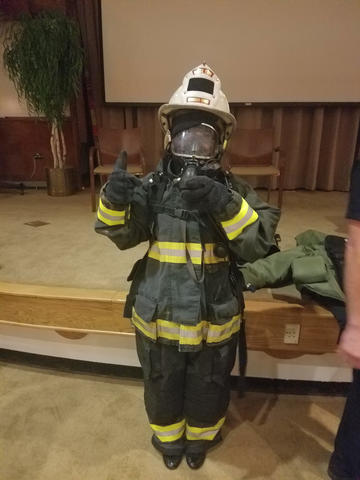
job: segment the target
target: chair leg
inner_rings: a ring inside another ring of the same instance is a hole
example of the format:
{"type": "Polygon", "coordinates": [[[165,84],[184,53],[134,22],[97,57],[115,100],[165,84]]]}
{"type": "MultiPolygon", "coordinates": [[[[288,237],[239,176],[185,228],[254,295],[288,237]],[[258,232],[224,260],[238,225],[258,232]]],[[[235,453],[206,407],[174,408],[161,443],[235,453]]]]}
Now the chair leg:
{"type": "Polygon", "coordinates": [[[267,199],[267,203],[271,202],[270,201],[271,187],[271,181],[272,177],[270,176],[269,175],[268,186],[267,199]]]}
{"type": "Polygon", "coordinates": [[[280,174],[279,178],[278,187],[278,208],[280,209],[282,208],[283,196],[283,174],[280,174]]]}
{"type": "Polygon", "coordinates": [[[95,184],[95,178],[94,174],[90,173],[90,184],[91,202],[91,207],[93,212],[97,211],[96,210],[96,203],[95,184]]]}

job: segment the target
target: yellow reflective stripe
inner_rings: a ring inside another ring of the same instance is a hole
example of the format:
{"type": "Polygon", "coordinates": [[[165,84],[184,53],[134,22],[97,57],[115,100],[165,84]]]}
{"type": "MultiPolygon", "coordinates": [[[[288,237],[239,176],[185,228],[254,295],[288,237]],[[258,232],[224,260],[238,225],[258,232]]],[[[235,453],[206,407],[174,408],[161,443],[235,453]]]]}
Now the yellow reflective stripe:
{"type": "Polygon", "coordinates": [[[240,330],[241,320],[240,315],[237,315],[232,318],[232,320],[223,325],[218,325],[210,324],[208,333],[207,338],[207,343],[218,343],[231,337],[235,333],[240,330]]]}
{"type": "Polygon", "coordinates": [[[203,340],[205,338],[209,323],[205,321],[200,322],[195,326],[186,326],[173,322],[159,319],[155,322],[157,323],[157,333],[159,338],[164,338],[178,341],[182,345],[199,345],[203,340]]]}
{"type": "Polygon", "coordinates": [[[243,198],[240,210],[232,219],[226,221],[220,222],[228,238],[232,240],[238,236],[248,226],[253,223],[258,219],[258,215],[256,211],[251,208],[247,202],[243,198]]]}
{"type": "Polygon", "coordinates": [[[161,442],[168,442],[175,441],[179,439],[183,436],[185,429],[185,420],[170,425],[162,426],[154,424],[150,424],[150,425],[156,436],[161,442]]]}
{"type": "Polygon", "coordinates": [[[105,206],[100,197],[99,204],[101,208],[104,212],[109,214],[112,215],[116,215],[125,211],[112,210],[105,206]]]}
{"type": "Polygon", "coordinates": [[[155,241],[151,246],[148,255],[149,257],[159,261],[159,262],[174,263],[186,263],[187,261],[186,250],[188,250],[192,263],[201,265],[201,252],[202,252],[200,243],[191,243],[169,242],[159,242],[155,241]]]}
{"type": "MultiPolygon", "coordinates": [[[[202,245],[199,243],[171,242],[166,242],[154,241],[149,250],[148,256],[160,262],[167,263],[179,263],[183,264],[187,263],[187,259],[186,250],[187,250],[193,264],[201,265],[202,259],[202,245]]],[[[215,244],[204,244],[204,264],[214,264],[228,261],[228,257],[222,258],[216,257],[214,254],[214,250],[215,244]]]]}
{"type": "Polygon", "coordinates": [[[157,260],[161,262],[174,263],[186,263],[187,259],[186,250],[187,250],[193,264],[201,264],[202,248],[201,243],[167,242],[156,241],[151,245],[148,256],[157,260]]]}
{"type": "Polygon", "coordinates": [[[227,262],[229,261],[229,257],[228,256],[224,257],[218,257],[214,254],[214,250],[215,244],[213,243],[208,243],[210,244],[205,244],[204,263],[207,264],[214,264],[223,262],[227,262]]]}
{"type": "Polygon", "coordinates": [[[155,341],[158,337],[179,342],[180,345],[200,345],[205,339],[208,344],[213,344],[221,342],[229,338],[240,329],[241,320],[240,315],[233,316],[231,320],[222,325],[216,325],[204,320],[193,326],[189,326],[161,319],[157,319],[150,322],[145,322],[136,312],[133,307],[132,323],[144,334],[155,341]]]}
{"type": "Polygon", "coordinates": [[[235,225],[235,224],[245,216],[248,211],[249,208],[251,208],[247,202],[243,198],[242,200],[241,207],[238,213],[232,218],[228,220],[224,221],[221,222],[222,225],[224,229],[229,226],[235,225]]]}
{"type": "Polygon", "coordinates": [[[152,246],[149,251],[148,256],[150,258],[152,258],[160,262],[167,263],[180,263],[185,264],[186,262],[186,256],[180,257],[167,255],[163,255],[153,250],[152,251],[152,246]]]}
{"type": "Polygon", "coordinates": [[[164,320],[158,319],[156,322],[158,328],[157,329],[158,336],[162,338],[179,341],[180,337],[179,332],[179,324],[172,322],[164,320]]]}
{"type": "Polygon", "coordinates": [[[203,246],[199,243],[181,242],[168,242],[156,241],[153,243],[159,246],[159,248],[163,248],[177,250],[182,249],[180,250],[185,250],[185,244],[188,249],[193,250],[197,250],[201,251],[203,246]]]}
{"type": "Polygon", "coordinates": [[[205,321],[201,321],[195,326],[190,326],[180,325],[180,337],[179,341],[180,345],[199,345],[202,341],[206,339],[207,334],[209,326],[209,322],[205,321]]]}
{"type": "Polygon", "coordinates": [[[207,264],[214,264],[219,263],[226,262],[230,259],[227,257],[221,258],[213,256],[204,256],[204,263],[207,264]]]}
{"type": "Polygon", "coordinates": [[[125,224],[125,210],[121,211],[113,210],[111,210],[104,206],[104,205],[101,199],[100,200],[97,215],[98,219],[107,225],[112,226],[117,225],[121,225],[125,224]]]}
{"type": "Polygon", "coordinates": [[[135,308],[133,308],[132,313],[132,321],[135,326],[145,335],[154,340],[156,340],[156,323],[154,322],[146,322],[136,313],[135,308]]]}
{"type": "Polygon", "coordinates": [[[125,224],[125,218],[120,220],[111,220],[105,217],[98,211],[98,219],[107,225],[112,226],[125,224]]]}
{"type": "Polygon", "coordinates": [[[150,424],[151,427],[155,430],[161,432],[168,432],[185,426],[185,421],[184,419],[174,424],[170,424],[165,426],[162,426],[154,424],[150,424]]]}
{"type": "Polygon", "coordinates": [[[189,440],[213,440],[220,429],[224,423],[226,417],[222,417],[215,425],[208,427],[194,427],[187,424],[186,427],[186,438],[189,440]]]}

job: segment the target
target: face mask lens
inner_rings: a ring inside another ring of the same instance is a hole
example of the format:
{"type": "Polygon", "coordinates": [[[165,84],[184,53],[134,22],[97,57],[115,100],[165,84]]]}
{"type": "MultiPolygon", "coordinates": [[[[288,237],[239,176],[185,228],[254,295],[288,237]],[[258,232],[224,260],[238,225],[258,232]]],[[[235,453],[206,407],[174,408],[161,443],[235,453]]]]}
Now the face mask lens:
{"type": "Polygon", "coordinates": [[[218,136],[216,130],[208,124],[202,124],[186,130],[181,131],[172,139],[171,148],[172,153],[177,156],[188,157],[194,157],[200,159],[212,159],[216,154],[218,142],[218,136]]]}

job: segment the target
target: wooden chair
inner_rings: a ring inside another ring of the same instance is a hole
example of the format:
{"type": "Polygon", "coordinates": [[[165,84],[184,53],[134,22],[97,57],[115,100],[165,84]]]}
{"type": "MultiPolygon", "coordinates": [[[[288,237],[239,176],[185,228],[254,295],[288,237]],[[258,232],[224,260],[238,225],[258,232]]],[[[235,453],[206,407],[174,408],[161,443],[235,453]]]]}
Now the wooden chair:
{"type": "Polygon", "coordinates": [[[280,209],[282,205],[284,173],[285,165],[285,158],[284,154],[277,145],[274,145],[274,131],[271,129],[236,129],[233,133],[224,157],[224,166],[235,175],[244,176],[269,176],[267,201],[269,202],[271,189],[271,180],[274,176],[278,178],[278,206],[280,209]]]}
{"type": "Polygon", "coordinates": [[[140,176],[144,175],[145,169],[145,163],[141,145],[141,132],[139,128],[124,129],[104,128],[99,128],[97,140],[97,145],[91,147],[89,154],[90,186],[92,211],[96,211],[95,175],[100,175],[101,187],[104,183],[106,178],[113,170],[115,161],[121,151],[124,150],[127,152],[127,171],[135,175],[140,176]]]}

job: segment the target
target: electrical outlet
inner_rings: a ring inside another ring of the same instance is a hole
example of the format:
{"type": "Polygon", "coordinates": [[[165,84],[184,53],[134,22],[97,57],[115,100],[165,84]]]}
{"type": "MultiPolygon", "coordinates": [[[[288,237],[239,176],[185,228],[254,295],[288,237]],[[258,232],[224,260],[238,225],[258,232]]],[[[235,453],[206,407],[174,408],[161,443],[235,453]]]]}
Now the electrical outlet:
{"type": "Polygon", "coordinates": [[[297,344],[299,343],[300,329],[300,324],[287,324],[285,325],[284,338],[284,343],[287,344],[297,344]]]}

